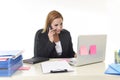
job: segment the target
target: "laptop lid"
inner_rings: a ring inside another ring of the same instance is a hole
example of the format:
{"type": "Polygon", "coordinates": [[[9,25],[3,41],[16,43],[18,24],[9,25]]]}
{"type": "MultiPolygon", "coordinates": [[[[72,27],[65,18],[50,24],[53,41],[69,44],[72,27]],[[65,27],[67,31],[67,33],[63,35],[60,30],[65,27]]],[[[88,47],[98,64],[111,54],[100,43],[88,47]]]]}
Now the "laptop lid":
{"type": "Polygon", "coordinates": [[[78,66],[89,64],[90,64],[98,62],[101,62],[105,60],[106,45],[106,40],[107,36],[105,35],[79,35],[78,38],[77,53],[76,63],[73,65],[78,66]]]}

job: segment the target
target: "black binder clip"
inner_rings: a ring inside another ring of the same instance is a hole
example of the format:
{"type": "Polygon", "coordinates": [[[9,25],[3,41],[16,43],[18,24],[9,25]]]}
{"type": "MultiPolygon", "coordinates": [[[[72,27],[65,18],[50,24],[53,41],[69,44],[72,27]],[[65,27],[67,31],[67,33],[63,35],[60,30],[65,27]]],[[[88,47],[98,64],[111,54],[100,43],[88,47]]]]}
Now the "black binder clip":
{"type": "Polygon", "coordinates": [[[66,69],[63,70],[59,69],[57,70],[51,70],[50,73],[59,73],[64,72],[68,72],[68,70],[66,69]]]}

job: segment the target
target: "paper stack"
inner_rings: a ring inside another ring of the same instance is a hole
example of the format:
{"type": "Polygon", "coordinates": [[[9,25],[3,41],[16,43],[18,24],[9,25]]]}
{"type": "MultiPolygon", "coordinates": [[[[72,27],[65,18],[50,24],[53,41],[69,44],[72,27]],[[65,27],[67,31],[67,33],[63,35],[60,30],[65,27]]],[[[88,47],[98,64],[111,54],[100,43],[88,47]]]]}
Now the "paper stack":
{"type": "Polygon", "coordinates": [[[54,61],[42,62],[41,65],[43,73],[55,73],[68,72],[74,71],[72,67],[68,64],[68,62],[64,60],[59,60],[61,61],[54,61]]]}

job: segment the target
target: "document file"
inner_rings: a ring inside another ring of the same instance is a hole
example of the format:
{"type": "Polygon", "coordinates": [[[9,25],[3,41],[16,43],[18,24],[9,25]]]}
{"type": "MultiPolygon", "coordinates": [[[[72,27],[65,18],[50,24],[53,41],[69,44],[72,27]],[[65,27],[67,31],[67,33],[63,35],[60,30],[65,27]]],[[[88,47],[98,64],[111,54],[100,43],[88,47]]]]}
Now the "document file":
{"type": "Polygon", "coordinates": [[[105,74],[109,74],[120,75],[120,64],[114,64],[114,63],[110,65],[109,66],[105,72],[105,74]]]}
{"type": "Polygon", "coordinates": [[[10,58],[16,58],[22,54],[23,52],[23,50],[10,50],[8,51],[0,51],[0,57],[1,59],[10,58]]]}
{"type": "Polygon", "coordinates": [[[41,65],[43,73],[54,73],[65,72],[74,71],[72,67],[68,64],[68,62],[64,60],[59,60],[61,61],[56,61],[42,62],[41,65]]]}

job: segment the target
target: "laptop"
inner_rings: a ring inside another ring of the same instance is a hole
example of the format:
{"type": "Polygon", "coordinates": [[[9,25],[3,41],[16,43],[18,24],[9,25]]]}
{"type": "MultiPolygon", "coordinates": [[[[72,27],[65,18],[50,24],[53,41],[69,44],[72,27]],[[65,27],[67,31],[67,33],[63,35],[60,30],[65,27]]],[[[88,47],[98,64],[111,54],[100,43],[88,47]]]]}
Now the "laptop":
{"type": "Polygon", "coordinates": [[[102,62],[105,60],[106,44],[107,35],[103,34],[101,35],[80,35],[78,36],[77,51],[77,57],[76,58],[72,58],[69,62],[69,64],[76,66],[79,66],[91,64],[95,63],[102,62]]]}

